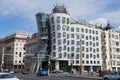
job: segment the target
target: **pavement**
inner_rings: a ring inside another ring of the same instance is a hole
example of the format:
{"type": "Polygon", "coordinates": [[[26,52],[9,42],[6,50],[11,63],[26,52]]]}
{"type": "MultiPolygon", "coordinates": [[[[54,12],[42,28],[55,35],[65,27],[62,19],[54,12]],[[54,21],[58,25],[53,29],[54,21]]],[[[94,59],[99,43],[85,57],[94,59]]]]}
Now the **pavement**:
{"type": "Polygon", "coordinates": [[[83,74],[79,74],[75,73],[77,74],[73,74],[66,72],[62,73],[58,73],[60,74],[52,73],[54,74],[49,74],[49,76],[62,76],[63,75],[67,77],[74,77],[79,78],[80,77],[81,78],[94,80],[102,80],[102,77],[99,77],[97,73],[94,72],[93,75],[89,75],[89,77],[87,72],[81,73],[83,74]]]}

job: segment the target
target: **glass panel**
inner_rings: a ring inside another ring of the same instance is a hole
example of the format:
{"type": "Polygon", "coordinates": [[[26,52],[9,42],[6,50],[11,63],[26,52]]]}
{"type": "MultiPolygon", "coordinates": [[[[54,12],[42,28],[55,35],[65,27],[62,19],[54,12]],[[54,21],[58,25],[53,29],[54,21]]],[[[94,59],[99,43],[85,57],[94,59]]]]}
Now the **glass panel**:
{"type": "Polygon", "coordinates": [[[60,23],[60,17],[57,17],[57,23],[60,23]]]}

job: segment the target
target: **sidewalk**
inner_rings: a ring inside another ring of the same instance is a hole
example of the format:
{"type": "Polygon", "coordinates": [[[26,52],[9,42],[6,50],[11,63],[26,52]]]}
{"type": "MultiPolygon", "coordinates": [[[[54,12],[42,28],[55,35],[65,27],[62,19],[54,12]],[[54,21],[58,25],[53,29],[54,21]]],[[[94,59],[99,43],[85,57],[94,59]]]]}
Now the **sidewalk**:
{"type": "Polygon", "coordinates": [[[78,77],[83,78],[90,79],[95,80],[93,79],[102,80],[102,77],[99,77],[97,73],[94,73],[93,76],[88,76],[88,74],[86,73],[81,74],[83,75],[76,74],[64,73],[65,76],[70,77],[76,77],[80,78],[78,77]]]}

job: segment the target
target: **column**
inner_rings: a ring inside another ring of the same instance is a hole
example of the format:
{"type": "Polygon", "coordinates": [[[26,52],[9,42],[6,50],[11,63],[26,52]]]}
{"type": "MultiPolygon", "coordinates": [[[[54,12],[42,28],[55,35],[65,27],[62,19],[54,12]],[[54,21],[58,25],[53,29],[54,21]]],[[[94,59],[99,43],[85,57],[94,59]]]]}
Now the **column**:
{"type": "Polygon", "coordinates": [[[59,70],[59,61],[55,61],[55,69],[58,70],[59,70]]]}

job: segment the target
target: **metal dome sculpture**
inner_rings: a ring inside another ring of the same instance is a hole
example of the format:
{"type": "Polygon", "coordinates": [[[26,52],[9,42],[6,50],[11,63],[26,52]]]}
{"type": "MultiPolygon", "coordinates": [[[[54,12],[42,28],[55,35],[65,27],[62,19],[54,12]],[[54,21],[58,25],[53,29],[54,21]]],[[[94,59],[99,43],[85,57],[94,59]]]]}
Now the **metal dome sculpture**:
{"type": "Polygon", "coordinates": [[[105,26],[105,30],[113,29],[113,28],[110,24],[108,20],[108,23],[106,27],[105,26]]]}
{"type": "Polygon", "coordinates": [[[56,5],[53,10],[53,13],[66,13],[67,15],[67,11],[66,9],[63,5],[59,6],[61,5],[56,5]]]}

